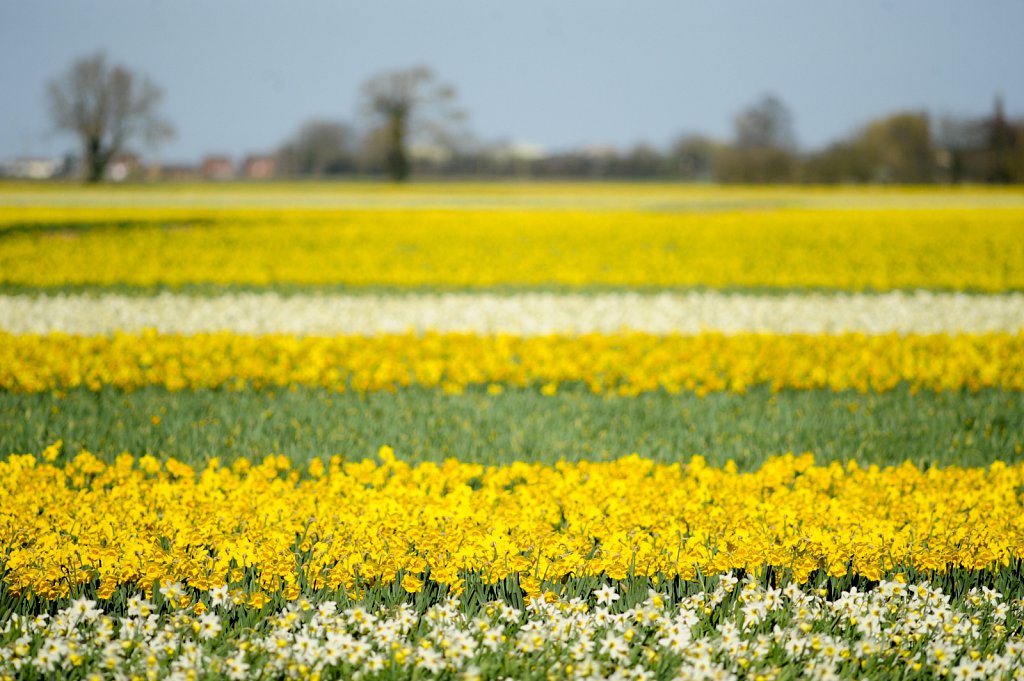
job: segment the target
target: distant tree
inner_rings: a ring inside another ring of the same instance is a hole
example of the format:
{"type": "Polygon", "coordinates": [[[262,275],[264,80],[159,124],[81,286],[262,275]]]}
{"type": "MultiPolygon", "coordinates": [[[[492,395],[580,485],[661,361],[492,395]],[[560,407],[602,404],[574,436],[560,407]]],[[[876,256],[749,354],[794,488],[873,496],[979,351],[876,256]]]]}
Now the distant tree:
{"type": "Polygon", "coordinates": [[[939,167],[945,172],[945,178],[952,182],[1024,183],[1024,121],[1009,119],[1004,111],[1002,99],[997,95],[991,115],[968,118],[947,116],[940,119],[937,127],[935,143],[939,167]]]}
{"type": "Polygon", "coordinates": [[[709,138],[702,135],[691,134],[683,136],[676,140],[669,153],[675,170],[682,179],[694,181],[707,181],[711,179],[714,171],[715,160],[720,151],[720,144],[709,138]]]}
{"type": "Polygon", "coordinates": [[[853,140],[854,146],[859,149],[873,167],[873,181],[909,183],[928,183],[934,181],[936,168],[936,155],[931,132],[930,120],[926,113],[905,112],[895,114],[869,122],[865,129],[853,140]]]}
{"type": "Polygon", "coordinates": [[[86,180],[90,182],[100,182],[111,159],[124,150],[127,143],[134,139],[153,144],[173,136],[173,129],[156,111],[162,97],[161,90],[147,78],[139,75],[120,65],[108,65],[104,53],[97,54],[77,59],[62,76],[47,83],[51,114],[58,129],[74,133],[81,141],[86,180]]]}
{"type": "Polygon", "coordinates": [[[340,121],[318,120],[311,120],[302,125],[296,133],[277,151],[277,157],[282,173],[289,175],[310,176],[336,175],[353,171],[356,166],[356,135],[350,126],[340,121]]]}
{"type": "Polygon", "coordinates": [[[864,183],[872,181],[874,169],[871,161],[860,147],[848,141],[839,141],[809,155],[804,164],[802,172],[802,180],[811,183],[835,184],[842,183],[864,183]]]}
{"type": "Polygon", "coordinates": [[[768,95],[739,113],[734,120],[735,139],[731,148],[725,148],[718,154],[715,170],[715,178],[724,182],[759,183],[791,182],[797,179],[799,168],[796,155],[796,141],[792,115],[784,103],[775,96],[768,95]]]}
{"type": "Polygon", "coordinates": [[[453,86],[438,82],[433,72],[424,66],[376,74],[362,85],[363,108],[376,125],[370,134],[372,149],[383,148],[386,168],[394,181],[406,180],[411,170],[409,149],[412,137],[424,138],[435,144],[446,142],[451,135],[451,127],[464,119],[464,113],[455,107],[456,92],[453,86]]]}
{"type": "Polygon", "coordinates": [[[985,179],[989,182],[998,183],[1009,183],[1019,179],[1017,172],[1018,160],[1015,153],[1019,144],[1017,132],[1014,127],[1005,116],[1002,98],[998,96],[995,99],[993,114],[984,124],[987,145],[988,167],[985,179]]]}
{"type": "Polygon", "coordinates": [[[984,125],[975,120],[947,116],[940,118],[936,132],[936,144],[938,155],[938,163],[945,173],[945,177],[951,184],[958,184],[965,181],[977,180],[979,175],[977,169],[979,152],[983,151],[986,142],[984,125]]]}
{"type": "Polygon", "coordinates": [[[771,149],[795,152],[796,144],[792,115],[787,106],[778,98],[773,95],[765,95],[756,103],[739,113],[734,120],[735,138],[735,146],[742,149],[771,149]]]}
{"type": "Polygon", "coordinates": [[[621,160],[622,170],[621,175],[625,177],[638,178],[655,178],[663,175],[666,169],[666,160],[663,154],[655,147],[647,143],[638,143],[621,160]]]}
{"type": "Polygon", "coordinates": [[[942,127],[949,139],[950,149],[940,154],[934,144],[928,114],[915,112],[901,112],[872,120],[851,136],[809,156],[803,166],[803,179],[810,182],[835,183],[853,182],[912,183],[932,183],[940,166],[946,167],[952,177],[961,175],[963,163],[960,154],[971,132],[947,121],[942,127]]]}

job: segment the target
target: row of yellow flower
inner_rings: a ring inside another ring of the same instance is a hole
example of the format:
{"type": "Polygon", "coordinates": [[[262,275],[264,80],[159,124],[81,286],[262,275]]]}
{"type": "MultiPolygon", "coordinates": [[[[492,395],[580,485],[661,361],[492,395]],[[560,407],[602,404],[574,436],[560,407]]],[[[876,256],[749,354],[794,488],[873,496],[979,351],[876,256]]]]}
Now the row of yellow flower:
{"type": "Polygon", "coordinates": [[[473,386],[538,387],[548,395],[565,383],[585,383],[593,392],[633,395],[651,391],[741,392],[766,383],[776,390],[830,388],[834,390],[885,391],[905,382],[914,390],[975,390],[985,387],[1024,391],[1024,334],[932,335],[772,335],[766,334],[671,336],[629,333],[615,335],[485,336],[469,334],[411,334],[331,337],[251,336],[230,334],[168,335],[146,332],[108,336],[14,335],[0,333],[0,389],[18,392],[40,392],[85,386],[95,391],[106,385],[128,390],[154,384],[168,389],[265,387],[295,384],[365,392],[416,386],[459,392],[473,386]]]}
{"type": "Polygon", "coordinates": [[[404,209],[392,210],[235,209],[215,211],[172,209],[48,209],[57,231],[30,229],[3,234],[2,225],[46,223],[46,211],[9,207],[0,210],[0,283],[30,286],[92,285],[277,284],[412,287],[552,286],[841,288],[846,289],[940,288],[997,291],[1024,289],[1024,209],[1017,207],[956,209],[774,209],[691,212],[622,211],[404,209]],[[74,230],[75,223],[101,222],[108,226],[89,230],[74,230]]]}
{"type": "Polygon", "coordinates": [[[200,472],[176,461],[123,455],[109,466],[85,451],[58,466],[59,447],[51,447],[40,457],[13,454],[0,464],[0,546],[6,584],[15,594],[33,592],[52,599],[82,584],[97,584],[102,598],[124,583],[150,589],[156,580],[175,580],[202,590],[228,585],[296,597],[302,590],[390,584],[404,571],[406,589],[417,591],[426,579],[460,590],[467,572],[491,583],[516,575],[527,592],[537,593],[543,581],[602,574],[618,580],[632,574],[692,577],[734,569],[789,568],[800,582],[819,569],[837,577],[851,571],[875,580],[900,566],[943,572],[951,568],[994,568],[1024,557],[1024,509],[1017,491],[1024,482],[1024,466],[995,463],[986,470],[959,468],[920,470],[908,463],[887,469],[815,465],[811,455],[775,457],[752,475],[707,467],[699,456],[682,465],[658,465],[634,455],[615,461],[546,465],[519,462],[497,468],[457,462],[408,466],[384,446],[377,461],[314,460],[305,474],[291,468],[287,458],[271,456],[256,466],[243,459],[223,468],[215,458],[200,472]]]}

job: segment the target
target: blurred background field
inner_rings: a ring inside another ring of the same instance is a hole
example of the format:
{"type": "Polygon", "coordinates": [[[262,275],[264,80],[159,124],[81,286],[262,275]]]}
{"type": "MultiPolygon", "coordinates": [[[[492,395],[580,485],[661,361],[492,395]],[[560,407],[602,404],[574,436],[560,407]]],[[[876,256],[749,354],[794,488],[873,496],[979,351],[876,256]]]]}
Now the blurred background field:
{"type": "Polygon", "coordinates": [[[929,186],[884,185],[806,186],[770,184],[760,185],[723,185],[668,182],[548,181],[423,181],[401,184],[370,181],[340,182],[319,181],[259,183],[165,183],[88,186],[64,183],[33,183],[8,180],[0,183],[0,205],[4,210],[1,224],[45,222],[56,216],[100,218],[122,215],[121,209],[165,211],[196,209],[288,209],[295,208],[338,209],[387,208],[494,209],[636,210],[658,212],[757,210],[778,208],[867,209],[896,208],[1021,208],[1024,204],[1024,187],[992,185],[929,186]]]}
{"type": "Polygon", "coordinates": [[[401,187],[348,185],[343,187],[293,185],[55,190],[21,186],[0,193],[0,286],[54,290],[61,287],[188,288],[217,287],[387,289],[661,289],[702,287],[731,290],[942,290],[999,292],[1024,289],[1024,193],[1015,189],[890,189],[700,188],[659,185],[482,185],[464,184],[401,187]]]}

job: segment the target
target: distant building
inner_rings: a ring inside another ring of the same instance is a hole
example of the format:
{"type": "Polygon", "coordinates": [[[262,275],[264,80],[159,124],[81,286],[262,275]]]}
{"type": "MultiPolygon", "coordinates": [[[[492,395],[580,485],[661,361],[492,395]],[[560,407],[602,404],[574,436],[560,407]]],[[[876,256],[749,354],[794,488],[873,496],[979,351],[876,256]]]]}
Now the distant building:
{"type": "Polygon", "coordinates": [[[21,179],[40,180],[50,179],[56,176],[62,168],[62,161],[48,158],[32,157],[22,157],[0,164],[0,175],[8,177],[21,179]]]}
{"type": "Polygon", "coordinates": [[[199,167],[188,164],[164,164],[166,165],[151,166],[147,177],[151,180],[172,181],[182,182],[199,180],[201,176],[199,167]]]}
{"type": "Polygon", "coordinates": [[[607,144],[596,144],[586,146],[580,149],[578,153],[581,157],[597,161],[605,161],[613,159],[619,156],[619,151],[615,146],[607,144]]]}
{"type": "Polygon", "coordinates": [[[438,144],[425,144],[413,145],[409,152],[410,157],[415,161],[439,164],[445,163],[451,159],[453,155],[452,151],[449,147],[438,144]]]}
{"type": "Polygon", "coordinates": [[[261,155],[250,155],[244,161],[241,167],[241,175],[244,179],[253,180],[265,180],[273,178],[276,172],[276,161],[273,156],[261,155]]]}
{"type": "Polygon", "coordinates": [[[548,157],[548,151],[541,145],[523,141],[505,141],[487,148],[483,154],[490,169],[500,175],[510,175],[524,177],[530,176],[532,166],[548,157]]]}
{"type": "Polygon", "coordinates": [[[524,161],[528,162],[540,160],[546,157],[548,153],[546,149],[541,145],[533,143],[521,141],[515,141],[501,144],[492,148],[488,154],[493,160],[501,162],[507,162],[524,161]]]}
{"type": "Polygon", "coordinates": [[[137,154],[126,153],[115,156],[108,165],[105,172],[106,178],[114,182],[122,182],[131,179],[137,179],[142,176],[144,169],[137,154]]]}
{"type": "Polygon", "coordinates": [[[207,156],[203,160],[200,166],[200,174],[203,179],[209,180],[220,181],[233,179],[235,175],[235,169],[233,164],[229,158],[225,156],[207,156]]]}

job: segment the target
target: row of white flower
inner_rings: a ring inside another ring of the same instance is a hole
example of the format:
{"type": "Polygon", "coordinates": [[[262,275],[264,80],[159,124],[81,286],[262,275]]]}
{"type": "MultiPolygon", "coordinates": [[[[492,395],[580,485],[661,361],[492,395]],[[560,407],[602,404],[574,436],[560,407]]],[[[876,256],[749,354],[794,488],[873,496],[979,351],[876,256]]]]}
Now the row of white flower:
{"type": "MultiPolygon", "coordinates": [[[[912,585],[887,580],[868,591],[848,590],[830,598],[824,591],[792,585],[778,590],[726,575],[715,588],[671,603],[665,594],[652,590],[632,608],[617,607],[618,588],[605,585],[586,600],[532,599],[522,610],[500,600],[469,614],[454,597],[419,612],[406,603],[371,611],[359,606],[342,609],[333,601],[312,603],[303,598],[252,622],[222,587],[181,610],[169,610],[141,597],[131,597],[115,617],[91,600],[79,599],[52,616],[10,615],[0,633],[0,677],[73,675],[77,678],[281,678],[453,678],[696,679],[900,677],[909,672],[959,679],[1024,678],[1021,602],[1006,603],[999,592],[976,588],[956,600],[926,583],[912,585]]],[[[169,602],[177,602],[183,591],[176,583],[162,589],[169,602]]]]}
{"type": "Polygon", "coordinates": [[[0,295],[0,330],[15,333],[63,332],[89,335],[154,328],[166,333],[195,333],[225,331],[247,334],[287,333],[309,335],[366,334],[436,331],[536,335],[554,333],[610,333],[628,329],[658,334],[675,333],[693,334],[701,331],[795,333],[938,333],[1016,331],[1024,329],[1024,294],[980,296],[948,293],[822,294],[753,295],[710,292],[648,294],[630,293],[577,294],[525,293],[507,295],[464,293],[380,295],[233,293],[211,298],[165,293],[146,298],[111,294],[0,295]]]}

